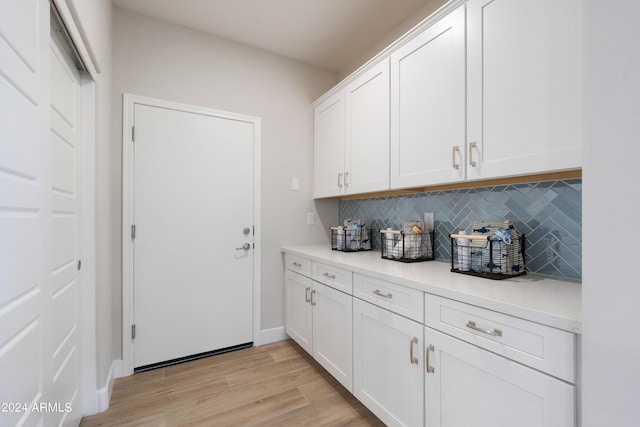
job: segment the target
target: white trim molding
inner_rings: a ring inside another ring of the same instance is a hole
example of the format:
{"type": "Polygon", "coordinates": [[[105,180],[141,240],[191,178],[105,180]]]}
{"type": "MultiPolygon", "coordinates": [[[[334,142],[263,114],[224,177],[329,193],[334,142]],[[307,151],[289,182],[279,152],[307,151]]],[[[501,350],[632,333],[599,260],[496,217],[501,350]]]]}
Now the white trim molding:
{"type": "Polygon", "coordinates": [[[289,338],[286,334],[284,327],[270,328],[272,329],[261,330],[257,340],[254,343],[255,346],[260,346],[269,344],[285,340],[289,338]]]}
{"type": "Polygon", "coordinates": [[[253,339],[254,345],[260,341],[262,332],[260,328],[261,316],[261,170],[261,118],[223,111],[130,94],[123,94],[123,131],[122,135],[123,153],[123,218],[122,227],[123,299],[122,330],[123,340],[122,345],[123,353],[121,377],[133,374],[134,368],[134,346],[131,337],[131,328],[134,318],[133,271],[133,242],[130,235],[130,228],[134,221],[133,208],[133,181],[134,173],[132,128],[134,123],[134,105],[140,104],[194,113],[227,118],[254,123],[254,162],[253,167],[254,173],[253,214],[255,230],[254,239],[253,290],[253,339]]]}

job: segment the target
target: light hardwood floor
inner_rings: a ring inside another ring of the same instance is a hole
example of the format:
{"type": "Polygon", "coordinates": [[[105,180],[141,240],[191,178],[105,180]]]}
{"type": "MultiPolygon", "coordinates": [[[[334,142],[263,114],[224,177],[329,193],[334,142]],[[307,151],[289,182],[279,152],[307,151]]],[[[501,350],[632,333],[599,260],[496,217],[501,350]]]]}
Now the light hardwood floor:
{"type": "Polygon", "coordinates": [[[116,380],[109,409],[103,413],[83,418],[80,427],[107,426],[251,426],[380,426],[384,425],[293,341],[288,340],[264,346],[251,348],[137,374],[116,380]]]}

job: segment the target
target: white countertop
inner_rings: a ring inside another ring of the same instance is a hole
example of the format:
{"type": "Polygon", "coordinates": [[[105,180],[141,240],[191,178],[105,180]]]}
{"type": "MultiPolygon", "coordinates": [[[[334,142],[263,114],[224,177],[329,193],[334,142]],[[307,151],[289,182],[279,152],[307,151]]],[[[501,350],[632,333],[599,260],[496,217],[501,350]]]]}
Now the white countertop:
{"type": "Polygon", "coordinates": [[[581,283],[576,281],[562,280],[528,273],[526,275],[504,280],[493,280],[450,272],[450,262],[434,261],[407,263],[383,259],[378,251],[352,252],[332,251],[328,245],[308,245],[306,246],[283,246],[282,252],[299,256],[388,281],[433,294],[449,298],[575,333],[581,333],[581,283]]]}

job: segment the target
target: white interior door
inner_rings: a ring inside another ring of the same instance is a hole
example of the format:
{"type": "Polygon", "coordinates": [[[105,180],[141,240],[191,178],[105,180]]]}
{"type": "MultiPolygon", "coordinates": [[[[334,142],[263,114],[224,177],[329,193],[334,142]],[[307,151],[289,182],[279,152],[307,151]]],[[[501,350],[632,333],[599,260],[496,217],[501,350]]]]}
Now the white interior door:
{"type": "Polygon", "coordinates": [[[50,56],[51,92],[51,131],[50,135],[51,153],[51,189],[52,263],[51,267],[52,283],[51,353],[53,358],[53,373],[52,396],[63,406],[68,403],[72,412],[60,411],[52,412],[53,425],[77,425],[82,415],[80,384],[81,361],[80,354],[81,325],[80,320],[80,290],[81,282],[79,261],[81,220],[81,194],[80,153],[81,147],[80,116],[80,75],[73,63],[58,45],[57,37],[52,38],[50,56]]]}
{"type": "Polygon", "coordinates": [[[137,368],[189,356],[253,342],[253,261],[254,189],[253,164],[255,123],[228,116],[139,104],[134,104],[134,210],[135,237],[133,245],[133,302],[135,330],[133,367],[137,368]]]}
{"type": "Polygon", "coordinates": [[[3,405],[0,415],[0,426],[18,425],[73,426],[78,424],[83,409],[80,393],[80,322],[79,299],[80,279],[77,267],[80,220],[80,193],[79,154],[81,146],[78,72],[67,61],[50,36],[48,0],[7,3],[0,14],[0,110],[2,117],[0,136],[0,400],[3,405]]]}

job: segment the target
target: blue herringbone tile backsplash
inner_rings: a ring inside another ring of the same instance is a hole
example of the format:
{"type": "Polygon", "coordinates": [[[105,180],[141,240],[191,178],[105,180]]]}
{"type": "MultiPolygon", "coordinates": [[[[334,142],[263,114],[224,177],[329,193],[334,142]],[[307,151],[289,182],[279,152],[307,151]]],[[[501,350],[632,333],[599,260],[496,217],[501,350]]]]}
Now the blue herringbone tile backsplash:
{"type": "MultiPolygon", "coordinates": [[[[491,221],[507,219],[516,220],[518,232],[526,234],[526,263],[528,271],[551,276],[573,279],[581,279],[582,230],[582,181],[578,179],[567,180],[420,193],[407,195],[340,201],[338,211],[340,224],[347,218],[361,218],[378,230],[387,227],[399,228],[403,221],[423,218],[424,212],[434,212],[436,233],[436,259],[450,261],[450,243],[448,234],[470,228],[472,221],[481,220],[491,221]]],[[[375,232],[374,248],[380,250],[380,235],[375,232]]]]}

